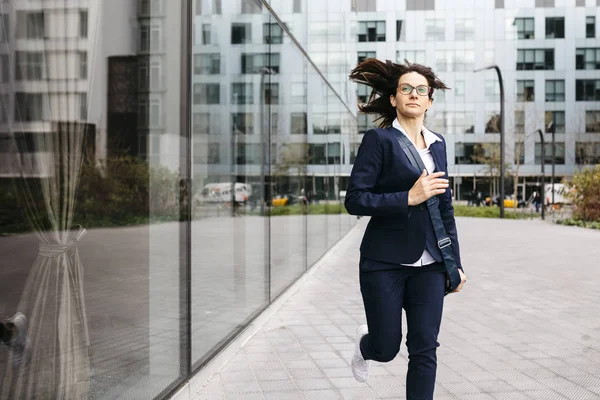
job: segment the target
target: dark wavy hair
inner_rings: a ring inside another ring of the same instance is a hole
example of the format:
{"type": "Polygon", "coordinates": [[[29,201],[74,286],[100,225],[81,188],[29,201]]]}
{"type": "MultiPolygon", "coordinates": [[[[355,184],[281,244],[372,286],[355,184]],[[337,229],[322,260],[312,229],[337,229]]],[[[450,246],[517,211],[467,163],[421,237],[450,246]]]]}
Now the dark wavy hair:
{"type": "Polygon", "coordinates": [[[433,94],[434,90],[444,90],[449,89],[435,74],[431,68],[420,64],[412,63],[405,59],[405,64],[400,64],[394,63],[387,59],[385,63],[375,58],[367,58],[358,64],[350,73],[349,78],[351,81],[369,86],[372,90],[367,102],[363,104],[359,104],[359,110],[364,113],[380,115],[373,121],[378,123],[380,128],[385,128],[390,127],[397,116],[396,112],[396,108],[391,105],[389,97],[396,94],[398,83],[401,76],[410,72],[414,72],[418,73],[426,78],[431,89],[429,96],[433,101],[433,94]]]}

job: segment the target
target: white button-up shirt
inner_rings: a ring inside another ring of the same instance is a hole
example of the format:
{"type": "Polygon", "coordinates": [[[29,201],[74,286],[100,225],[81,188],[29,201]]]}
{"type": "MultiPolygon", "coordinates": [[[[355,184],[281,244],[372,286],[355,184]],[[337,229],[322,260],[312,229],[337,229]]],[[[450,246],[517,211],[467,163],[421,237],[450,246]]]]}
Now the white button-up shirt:
{"type": "MultiPolygon", "coordinates": [[[[423,126],[422,131],[423,137],[426,145],[425,149],[418,149],[415,144],[410,138],[400,124],[397,118],[393,122],[392,126],[404,134],[413,144],[417,150],[429,174],[433,173],[435,169],[435,162],[430,150],[430,145],[437,141],[442,141],[436,135],[423,126]]],[[[412,264],[402,264],[402,265],[419,267],[437,262],[425,247],[422,255],[419,260],[412,264]]]]}

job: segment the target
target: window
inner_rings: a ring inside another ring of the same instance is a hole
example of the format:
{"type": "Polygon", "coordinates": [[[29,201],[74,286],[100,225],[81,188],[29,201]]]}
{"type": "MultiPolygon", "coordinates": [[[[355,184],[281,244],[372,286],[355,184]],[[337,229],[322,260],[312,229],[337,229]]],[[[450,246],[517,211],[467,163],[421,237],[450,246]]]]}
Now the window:
{"type": "Polygon", "coordinates": [[[137,114],[138,120],[138,127],[141,128],[146,128],[148,125],[148,119],[149,115],[148,106],[149,108],[147,99],[140,99],[138,102],[138,116],[137,114]]]}
{"type": "Polygon", "coordinates": [[[555,3],[554,0],[535,0],[535,7],[547,7],[551,8],[555,7],[555,3]]]}
{"type": "Polygon", "coordinates": [[[80,10],[79,13],[79,37],[83,38],[87,38],[88,34],[88,14],[87,10],[80,10]]]}
{"type": "Polygon", "coordinates": [[[373,120],[374,116],[362,113],[358,113],[358,133],[363,135],[366,131],[375,127],[373,120]]]}
{"type": "Polygon", "coordinates": [[[555,133],[565,133],[565,111],[545,111],[545,124],[546,130],[545,128],[546,133],[551,133],[553,128],[555,131],[555,133]]]}
{"type": "Polygon", "coordinates": [[[434,10],[435,8],[435,1],[433,0],[407,0],[406,7],[407,10],[434,10]]]}
{"type": "Polygon", "coordinates": [[[150,89],[155,91],[162,90],[163,86],[162,83],[161,62],[157,60],[151,62],[150,67],[150,74],[149,78],[150,82],[150,89]]]}
{"type": "Polygon", "coordinates": [[[141,90],[146,90],[148,89],[149,79],[149,67],[147,61],[140,61],[140,63],[138,69],[138,89],[141,90]]]}
{"type": "Polygon", "coordinates": [[[582,69],[593,70],[600,69],[600,48],[576,48],[576,57],[575,61],[577,70],[584,70],[582,69]]]}
{"type": "Polygon", "coordinates": [[[79,51],[81,52],[78,52],[79,64],[79,78],[82,79],[87,79],[88,73],[88,61],[87,52],[83,51],[79,51]]]}
{"type": "Polygon", "coordinates": [[[460,101],[464,101],[465,99],[465,81],[463,80],[456,80],[455,83],[454,92],[455,100],[460,101]]]}
{"type": "Polygon", "coordinates": [[[279,84],[277,83],[266,83],[264,86],[264,104],[278,104],[279,102],[279,84]]]}
{"type": "Polygon", "coordinates": [[[207,45],[211,44],[211,25],[209,24],[202,24],[202,43],[203,45],[207,45]]]}
{"type": "Polygon", "coordinates": [[[326,165],[326,144],[309,144],[308,150],[309,164],[322,165],[326,165]]]}
{"type": "Polygon", "coordinates": [[[484,85],[485,102],[499,102],[500,100],[500,96],[499,85],[497,80],[492,80],[486,79],[484,85]]]}
{"type": "MultiPolygon", "coordinates": [[[[565,146],[564,142],[555,142],[555,155],[554,159],[556,164],[565,164],[565,146]]],[[[545,143],[544,149],[545,151],[545,160],[544,164],[552,164],[552,143],[545,143]]],[[[535,164],[541,164],[542,159],[541,154],[542,147],[540,143],[535,143],[535,164]]]]}
{"type": "Polygon", "coordinates": [[[40,93],[25,93],[17,92],[15,95],[15,101],[16,103],[14,108],[15,114],[15,121],[29,122],[40,121],[44,120],[45,102],[44,94],[40,93]]]}
{"type": "Polygon", "coordinates": [[[357,63],[359,63],[368,58],[375,58],[376,56],[376,52],[358,52],[357,57],[357,63]]]}
{"type": "Polygon", "coordinates": [[[232,104],[253,104],[253,83],[233,83],[232,86],[232,101],[231,99],[232,104]]]}
{"type": "Polygon", "coordinates": [[[504,7],[504,0],[495,0],[495,8],[498,9],[503,9],[504,7]]]}
{"type": "Polygon", "coordinates": [[[4,123],[8,122],[8,118],[9,116],[8,112],[9,108],[9,95],[5,94],[1,94],[0,109],[0,123],[4,123]]]}
{"type": "Polygon", "coordinates": [[[397,51],[396,56],[397,63],[403,63],[406,58],[409,62],[414,63],[425,64],[425,50],[407,50],[405,51],[397,51]]]}
{"type": "Polygon", "coordinates": [[[256,143],[238,143],[236,151],[236,163],[239,165],[256,165],[261,164],[262,157],[261,150],[261,145],[256,143]]]}
{"type": "Polygon", "coordinates": [[[401,20],[397,20],[396,23],[396,40],[398,41],[405,40],[405,37],[403,29],[402,31],[403,21],[401,20]]]}
{"type": "Polygon", "coordinates": [[[217,83],[195,83],[193,90],[193,104],[220,104],[220,85],[217,83]]]}
{"type": "Polygon", "coordinates": [[[17,38],[21,38],[34,39],[44,38],[45,34],[44,12],[33,12],[17,11],[17,19],[16,34],[17,38]]]}
{"type": "Polygon", "coordinates": [[[79,94],[80,112],[80,119],[86,122],[88,114],[88,110],[87,93],[81,93],[79,94]]]}
{"type": "Polygon", "coordinates": [[[312,118],[313,134],[323,134],[327,133],[327,114],[325,113],[313,113],[312,118]]]}
{"type": "Polygon", "coordinates": [[[564,17],[546,17],[546,39],[559,38],[565,38],[565,22],[564,17]]]}
{"type": "Polygon", "coordinates": [[[358,42],[369,42],[386,41],[386,25],[385,21],[369,21],[367,22],[363,21],[358,23],[358,42]]]}
{"type": "Polygon", "coordinates": [[[477,164],[483,157],[483,149],[481,144],[477,143],[467,143],[457,142],[455,145],[455,164],[459,164],[463,165],[468,164],[477,164]]]}
{"type": "Polygon", "coordinates": [[[163,47],[162,44],[162,30],[161,26],[157,24],[153,24],[151,27],[150,48],[152,52],[157,52],[161,51],[163,47]]]}
{"type": "Polygon", "coordinates": [[[357,84],[357,99],[359,103],[366,103],[372,91],[370,87],[366,85],[362,84],[357,84]]]}
{"type": "Polygon", "coordinates": [[[425,30],[426,40],[441,40],[441,41],[445,40],[445,30],[444,19],[426,18],[425,21],[425,30]]]}
{"type": "Polygon", "coordinates": [[[576,142],[576,155],[576,164],[583,165],[587,165],[600,164],[600,143],[589,142],[576,142]]]}
{"type": "Polygon", "coordinates": [[[487,114],[486,120],[485,133],[499,133],[501,130],[501,123],[500,114],[494,111],[488,111],[487,114]]]}
{"type": "Polygon", "coordinates": [[[198,135],[198,134],[205,135],[210,134],[210,114],[208,113],[195,112],[193,115],[193,124],[192,128],[193,130],[193,134],[198,135]]]}
{"type": "Polygon", "coordinates": [[[474,40],[474,19],[470,18],[457,18],[455,21],[455,40],[460,41],[474,40]]]}
{"type": "Polygon", "coordinates": [[[250,135],[254,133],[253,113],[232,113],[232,132],[235,134],[239,134],[250,135]]]}
{"type": "Polygon", "coordinates": [[[242,13],[249,14],[261,13],[262,11],[262,3],[258,0],[242,0],[242,13]]]}
{"type": "Polygon", "coordinates": [[[231,30],[231,44],[243,44],[251,42],[251,24],[247,23],[233,23],[231,30]]]}
{"type": "Polygon", "coordinates": [[[586,0],[576,0],[576,7],[585,7],[586,5],[586,0]]]}
{"type": "Polygon", "coordinates": [[[242,53],[242,74],[259,74],[263,72],[264,68],[268,68],[275,73],[279,73],[280,59],[280,53],[266,53],[252,54],[242,53]]]}
{"type": "Polygon", "coordinates": [[[10,72],[9,59],[8,55],[4,54],[0,56],[0,66],[1,70],[0,74],[1,78],[0,78],[2,82],[8,82],[10,79],[10,72]]]}
{"type": "Polygon", "coordinates": [[[207,163],[210,164],[219,164],[220,162],[220,152],[219,143],[209,143],[208,146],[208,150],[207,163]]]}
{"type": "Polygon", "coordinates": [[[200,75],[207,74],[220,74],[220,53],[207,53],[205,54],[196,54],[194,62],[194,74],[200,75]]]}
{"type": "Polygon", "coordinates": [[[474,133],[475,116],[474,112],[454,112],[454,132],[459,133],[474,133]]]}
{"type": "Polygon", "coordinates": [[[524,142],[515,142],[514,147],[514,163],[520,165],[524,164],[525,162],[525,149],[524,142]]]}
{"type": "Polygon", "coordinates": [[[586,38],[594,38],[595,36],[595,29],[596,31],[595,24],[595,16],[587,16],[586,19],[586,38]]]}
{"type": "Polygon", "coordinates": [[[475,68],[475,50],[456,50],[453,55],[454,57],[454,71],[459,72],[472,72],[475,68]]]}
{"type": "Polygon", "coordinates": [[[546,80],[546,85],[545,102],[565,102],[565,80],[546,80]]]}
{"type": "Polygon", "coordinates": [[[554,49],[517,49],[517,61],[516,70],[554,70],[554,49]]]}
{"type": "Polygon", "coordinates": [[[302,11],[302,0],[293,0],[293,13],[301,13],[302,11]]]}
{"type": "Polygon", "coordinates": [[[328,143],[327,146],[327,164],[330,165],[341,164],[341,144],[339,143],[328,143]]]}
{"type": "Polygon", "coordinates": [[[263,23],[263,43],[268,44],[281,44],[283,41],[283,31],[279,24],[275,23],[263,23]]]}
{"type": "Polygon", "coordinates": [[[521,110],[516,110],[515,113],[515,133],[520,134],[524,134],[525,132],[525,112],[521,110]]]}
{"type": "Polygon", "coordinates": [[[152,128],[157,128],[161,127],[162,123],[162,102],[160,98],[152,98],[150,101],[149,126],[152,128]]]}
{"type": "Polygon", "coordinates": [[[7,42],[9,38],[9,18],[8,14],[0,14],[0,42],[7,42]]]}
{"type": "MultiPolygon", "coordinates": [[[[202,6],[203,0],[196,0],[195,5],[196,3],[196,15],[202,15],[203,11],[202,10],[202,6]]],[[[148,3],[148,0],[142,0],[142,3],[148,3]]],[[[143,13],[143,15],[147,15],[147,11],[146,13],[143,13]]]]}
{"type": "Polygon", "coordinates": [[[535,93],[534,80],[517,80],[517,101],[535,101],[535,93]]]}
{"type": "Polygon", "coordinates": [[[140,52],[145,53],[149,52],[150,48],[150,31],[149,26],[145,25],[140,25],[139,30],[140,28],[139,35],[139,50],[140,52]]]}
{"type": "Polygon", "coordinates": [[[515,18],[514,23],[516,27],[517,33],[517,39],[535,39],[534,18],[515,18]]]}
{"type": "Polygon", "coordinates": [[[341,133],[342,114],[330,112],[328,113],[327,114],[327,119],[326,132],[329,134],[337,134],[341,133]]]}
{"type": "Polygon", "coordinates": [[[576,101],[600,101],[600,80],[588,79],[576,79],[576,101]]]}
{"type": "Polygon", "coordinates": [[[351,7],[352,11],[361,12],[376,11],[376,4],[377,4],[376,0],[350,0],[351,2],[351,7]]]}
{"type": "Polygon", "coordinates": [[[448,72],[452,71],[454,51],[450,50],[439,50],[435,52],[436,58],[436,67],[438,71],[443,72],[448,72]]]}
{"type": "Polygon", "coordinates": [[[44,52],[26,52],[16,51],[16,80],[40,80],[44,79],[46,75],[45,73],[44,52]]]}
{"type": "Polygon", "coordinates": [[[293,134],[307,134],[307,114],[303,112],[299,113],[291,113],[291,127],[290,132],[293,134]]]}
{"type": "Polygon", "coordinates": [[[600,111],[596,110],[587,110],[585,115],[586,123],[586,130],[584,130],[588,133],[599,133],[600,131],[600,111]]]}
{"type": "Polygon", "coordinates": [[[303,81],[299,81],[297,82],[292,82],[291,85],[291,98],[292,104],[305,104],[306,100],[306,85],[303,81]]]}

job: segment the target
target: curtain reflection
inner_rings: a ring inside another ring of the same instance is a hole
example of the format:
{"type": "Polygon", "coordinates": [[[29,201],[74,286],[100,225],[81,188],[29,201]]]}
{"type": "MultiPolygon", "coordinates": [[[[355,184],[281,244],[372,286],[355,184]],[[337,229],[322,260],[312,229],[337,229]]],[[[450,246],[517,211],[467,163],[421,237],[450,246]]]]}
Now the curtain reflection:
{"type": "MultiPolygon", "coordinates": [[[[68,13],[66,1],[54,1],[52,9],[63,6],[64,14],[51,13],[45,4],[33,10],[13,10],[15,2],[4,2],[2,13],[16,16],[15,35],[17,39],[35,40],[34,51],[14,51],[15,83],[9,86],[14,92],[14,121],[8,124],[9,147],[12,151],[7,155],[20,208],[39,242],[38,252],[33,265],[23,265],[29,272],[15,315],[4,322],[5,343],[9,346],[9,354],[0,390],[2,399],[83,399],[88,397],[90,384],[89,358],[88,354],[89,338],[83,288],[83,267],[79,257],[78,244],[87,231],[81,226],[73,227],[77,191],[84,155],[85,137],[92,133],[84,121],[87,113],[87,91],[82,91],[79,74],[74,74],[78,79],[70,78],[76,56],[83,57],[72,37],[87,37],[87,11],[82,11],[69,2],[68,13]]],[[[10,110],[9,104],[3,104],[5,110],[10,110]]]]}

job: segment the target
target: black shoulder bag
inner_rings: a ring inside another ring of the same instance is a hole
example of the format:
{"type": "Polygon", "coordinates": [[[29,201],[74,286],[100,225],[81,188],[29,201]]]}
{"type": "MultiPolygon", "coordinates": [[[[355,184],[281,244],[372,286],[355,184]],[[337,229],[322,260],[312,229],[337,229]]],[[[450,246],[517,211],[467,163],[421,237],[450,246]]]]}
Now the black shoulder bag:
{"type": "MultiPolygon", "coordinates": [[[[437,196],[431,196],[426,202],[432,224],[436,235],[437,243],[443,257],[446,270],[446,280],[445,295],[456,289],[460,284],[462,280],[455,261],[450,239],[445,229],[439,209],[439,201],[437,196]]],[[[403,151],[404,151],[412,165],[417,168],[421,172],[426,169],[420,156],[411,141],[403,134],[395,129],[394,133],[403,151]]]]}

